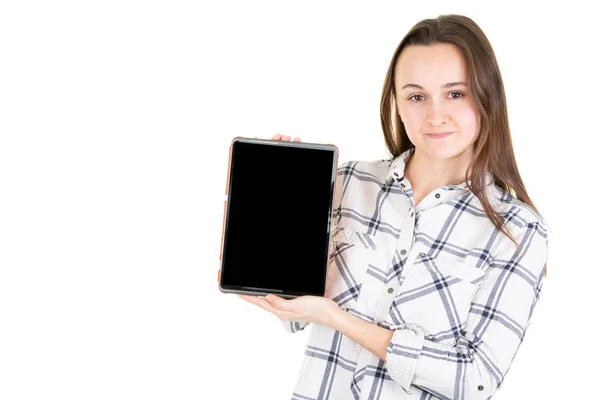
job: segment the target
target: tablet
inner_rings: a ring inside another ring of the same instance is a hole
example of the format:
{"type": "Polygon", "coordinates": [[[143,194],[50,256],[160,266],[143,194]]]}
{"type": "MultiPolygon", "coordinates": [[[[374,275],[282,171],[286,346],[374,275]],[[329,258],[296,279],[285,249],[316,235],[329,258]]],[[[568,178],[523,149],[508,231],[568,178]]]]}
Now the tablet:
{"type": "Polygon", "coordinates": [[[230,145],[229,162],[221,249],[219,287],[222,292],[256,295],[265,295],[271,293],[287,298],[293,298],[304,295],[324,296],[325,289],[334,194],[338,160],[338,149],[334,145],[236,137],[230,145]]]}

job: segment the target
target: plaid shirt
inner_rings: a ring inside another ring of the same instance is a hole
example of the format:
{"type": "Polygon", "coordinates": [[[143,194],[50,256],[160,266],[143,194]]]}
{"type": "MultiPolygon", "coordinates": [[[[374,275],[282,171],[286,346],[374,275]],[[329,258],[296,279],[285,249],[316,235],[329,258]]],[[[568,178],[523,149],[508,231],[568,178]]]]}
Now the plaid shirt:
{"type": "MultiPolygon", "coordinates": [[[[336,187],[332,247],[329,262],[333,274],[328,295],[343,309],[366,321],[394,331],[384,361],[328,326],[312,323],[309,339],[292,398],[296,400],[323,399],[339,400],[354,399],[489,399],[500,386],[522,341],[541,290],[548,248],[547,228],[531,208],[494,185],[491,173],[487,176],[486,192],[492,204],[501,214],[520,245],[520,250],[490,222],[478,198],[464,184],[443,186],[428,195],[415,207],[411,185],[402,173],[411,149],[394,159],[368,162],[351,161],[340,165],[336,187]]],[[[286,330],[292,333],[304,329],[308,324],[293,322],[282,322],[286,330]]]]}

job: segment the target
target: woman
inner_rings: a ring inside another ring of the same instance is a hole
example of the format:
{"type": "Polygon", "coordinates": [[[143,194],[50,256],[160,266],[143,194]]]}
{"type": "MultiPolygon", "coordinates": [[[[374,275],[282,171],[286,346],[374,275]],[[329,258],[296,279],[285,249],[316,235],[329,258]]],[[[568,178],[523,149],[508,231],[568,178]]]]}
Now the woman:
{"type": "MultiPolygon", "coordinates": [[[[503,83],[495,56],[487,37],[473,21],[465,16],[449,15],[421,21],[412,28],[396,49],[386,76],[381,103],[381,116],[384,138],[392,157],[387,160],[346,162],[339,167],[335,198],[334,220],[327,292],[324,297],[303,296],[290,301],[276,296],[239,296],[279,316],[288,332],[297,332],[312,323],[309,341],[294,393],[293,399],[488,399],[498,390],[523,339],[542,286],[548,249],[547,228],[527,193],[516,165],[509,128],[503,83]]],[[[276,135],[273,139],[290,140],[288,136],[276,135]]]]}

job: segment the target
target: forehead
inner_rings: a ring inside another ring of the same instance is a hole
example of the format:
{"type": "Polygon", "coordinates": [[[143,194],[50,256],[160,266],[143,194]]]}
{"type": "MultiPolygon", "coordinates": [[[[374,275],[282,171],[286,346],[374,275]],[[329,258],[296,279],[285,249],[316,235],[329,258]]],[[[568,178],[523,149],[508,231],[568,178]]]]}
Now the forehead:
{"type": "Polygon", "coordinates": [[[404,48],[396,63],[395,70],[395,80],[396,84],[401,86],[408,83],[417,84],[426,88],[438,88],[442,85],[449,82],[466,81],[467,75],[466,64],[459,48],[452,44],[444,44],[446,43],[427,46],[418,46],[414,45],[404,48]]]}

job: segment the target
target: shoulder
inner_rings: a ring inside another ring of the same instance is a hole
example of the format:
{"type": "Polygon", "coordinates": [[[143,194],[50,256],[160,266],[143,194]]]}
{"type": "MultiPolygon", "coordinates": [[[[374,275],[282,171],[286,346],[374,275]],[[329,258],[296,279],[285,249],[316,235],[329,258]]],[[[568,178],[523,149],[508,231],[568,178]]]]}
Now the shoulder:
{"type": "Polygon", "coordinates": [[[528,224],[537,224],[547,229],[545,222],[538,212],[537,212],[528,204],[518,199],[509,193],[498,189],[500,194],[497,198],[499,202],[502,212],[510,214],[506,216],[511,219],[516,224],[520,227],[524,227],[528,224]]]}
{"type": "Polygon", "coordinates": [[[338,176],[346,177],[355,176],[369,176],[381,182],[385,182],[393,160],[391,159],[379,159],[377,160],[352,160],[346,161],[340,164],[337,171],[338,176]]]}
{"type": "Polygon", "coordinates": [[[538,212],[529,205],[512,195],[497,188],[498,197],[496,198],[500,214],[503,218],[507,227],[515,236],[519,240],[532,236],[536,236],[547,244],[548,238],[549,228],[546,222],[538,212]]]}
{"type": "Polygon", "coordinates": [[[549,230],[545,221],[532,207],[508,193],[498,189],[498,193],[502,194],[499,200],[500,208],[500,214],[504,220],[505,226],[514,237],[516,244],[504,234],[494,229],[496,240],[492,250],[493,258],[492,264],[501,267],[493,270],[498,271],[505,269],[519,271],[521,276],[533,282],[537,279],[543,278],[549,251],[549,230]]]}

